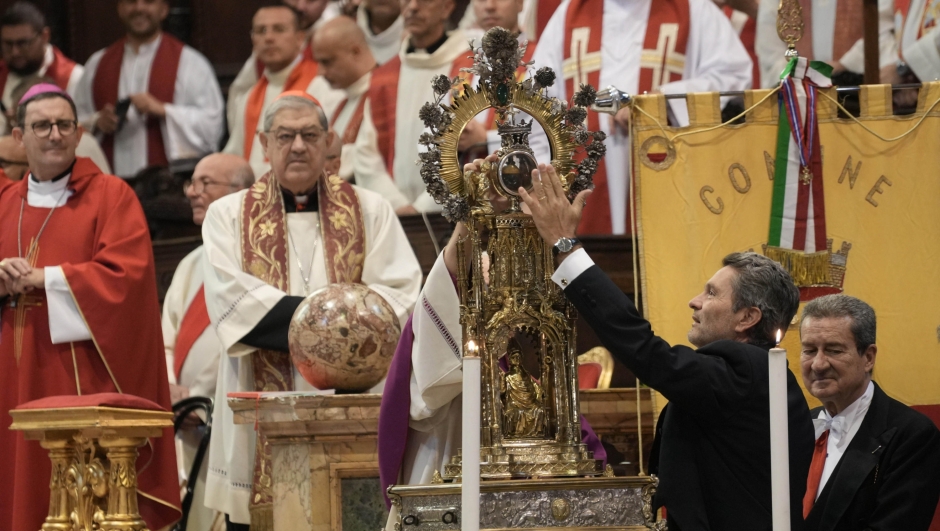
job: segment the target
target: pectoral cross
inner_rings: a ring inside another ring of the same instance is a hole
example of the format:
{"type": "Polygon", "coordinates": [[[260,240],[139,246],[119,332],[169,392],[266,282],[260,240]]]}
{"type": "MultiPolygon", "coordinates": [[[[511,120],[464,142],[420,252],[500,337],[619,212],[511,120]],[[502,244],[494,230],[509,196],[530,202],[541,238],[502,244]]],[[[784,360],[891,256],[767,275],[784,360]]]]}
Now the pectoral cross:
{"type": "Polygon", "coordinates": [[[675,23],[660,24],[656,50],[643,49],[641,56],[640,67],[652,69],[652,81],[651,90],[657,90],[664,84],[670,82],[670,74],[676,74],[680,77],[684,72],[686,55],[676,52],[679,30],[679,25],[675,23]]]}
{"type": "Polygon", "coordinates": [[[23,336],[24,336],[27,313],[32,307],[38,307],[42,306],[42,298],[31,294],[21,294],[14,297],[11,302],[11,307],[15,309],[14,314],[14,353],[16,362],[18,366],[22,354],[23,336]]]}
{"type": "MultiPolygon", "coordinates": [[[[562,67],[564,80],[574,79],[574,91],[578,90],[579,86],[589,84],[588,74],[600,71],[602,63],[600,51],[588,52],[591,27],[579,27],[572,30],[570,55],[568,59],[564,59],[562,67]]],[[[568,94],[569,99],[574,94],[568,94]]]]}

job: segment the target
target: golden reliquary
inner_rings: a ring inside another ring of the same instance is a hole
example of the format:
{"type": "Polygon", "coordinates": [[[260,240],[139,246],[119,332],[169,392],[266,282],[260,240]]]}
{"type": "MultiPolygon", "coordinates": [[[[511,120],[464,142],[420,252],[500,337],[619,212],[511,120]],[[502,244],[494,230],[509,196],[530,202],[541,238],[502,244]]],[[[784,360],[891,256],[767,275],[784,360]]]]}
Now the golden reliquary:
{"type": "MultiPolygon", "coordinates": [[[[508,31],[496,27],[484,35],[481,46],[474,48],[474,67],[467,70],[480,81],[474,88],[463,78],[438,77],[432,81],[437,100],[423,105],[419,116],[431,132],[422,135],[421,175],[448,220],[467,224],[469,245],[458,245],[458,285],[465,356],[470,348],[481,357],[480,476],[484,480],[480,487],[480,529],[572,527],[606,529],[643,529],[655,526],[650,502],[657,480],[649,477],[610,477],[581,440],[575,324],[578,315],[552,280],[554,260],[550,245],[545,245],[530,216],[521,210],[518,187],[530,189],[538,160],[528,141],[535,122],[545,131],[552,154],[551,163],[561,176],[569,199],[592,185],[592,177],[604,152],[604,133],[584,128],[588,108],[595,102],[595,88],[583,85],[570,106],[545,94],[556,78],[552,70],[544,67],[522,82],[517,73],[529,66],[521,61],[527,44],[508,31]],[[457,143],[464,126],[479,113],[493,107],[501,144],[496,163],[484,163],[480,171],[463,172],[457,157],[457,143]],[[495,192],[508,207],[497,213],[490,199],[495,192]]],[[[452,458],[433,485],[391,486],[388,493],[399,514],[399,529],[459,529],[462,459],[459,453],[452,458]]]]}

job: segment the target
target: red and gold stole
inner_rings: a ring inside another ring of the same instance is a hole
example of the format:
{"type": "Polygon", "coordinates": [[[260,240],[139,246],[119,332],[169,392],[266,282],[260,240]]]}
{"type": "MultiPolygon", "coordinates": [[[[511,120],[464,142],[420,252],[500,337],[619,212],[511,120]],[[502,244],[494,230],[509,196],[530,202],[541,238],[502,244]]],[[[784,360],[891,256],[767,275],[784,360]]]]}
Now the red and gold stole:
{"type": "MultiPolygon", "coordinates": [[[[833,30],[834,34],[833,39],[832,60],[838,60],[860,39],[864,36],[862,0],[837,0],[836,10],[833,30]]],[[[804,26],[805,30],[801,39],[797,42],[796,47],[800,57],[813,59],[813,33],[812,0],[799,0],[804,19],[804,26]]]]}
{"type": "MultiPolygon", "coordinates": [[[[163,103],[173,103],[179,63],[184,44],[167,33],[161,33],[160,42],[150,69],[148,92],[163,103]]],[[[95,109],[99,110],[107,104],[115,105],[118,99],[119,84],[126,39],[122,38],[106,49],[98,65],[93,82],[93,97],[95,109]]],[[[147,120],[147,164],[167,166],[168,162],[159,118],[150,116],[147,120]]],[[[114,166],[114,135],[106,135],[102,143],[102,147],[111,165],[114,166]]]]}
{"type": "MultiPolygon", "coordinates": [[[[245,196],[241,211],[241,242],[243,270],[284,292],[290,293],[289,278],[288,230],[282,192],[273,174],[269,171],[251,187],[245,196]]],[[[324,175],[318,182],[318,200],[322,241],[329,283],[361,283],[365,252],[364,222],[358,197],[352,186],[338,177],[324,175]]],[[[259,431],[257,442],[251,498],[252,529],[273,529],[272,461],[270,449],[259,431]]],[[[292,362],[288,353],[258,349],[251,356],[255,392],[293,391],[294,387],[292,362]]]]}
{"type": "MultiPolygon", "coordinates": [[[[689,9],[688,0],[655,0],[651,2],[641,58],[638,94],[655,90],[666,83],[682,80],[685,64],[685,56],[689,30],[689,9]]],[[[600,73],[602,66],[602,37],[604,0],[572,0],[566,13],[563,73],[568,99],[572,98],[583,83],[600,89],[600,73]]],[[[578,234],[608,234],[612,232],[609,191],[606,174],[605,160],[601,159],[594,177],[594,193],[578,228],[578,234]]],[[[600,116],[594,112],[588,112],[587,128],[591,130],[600,130],[600,116]]],[[[580,153],[577,160],[583,159],[586,154],[580,153]]]]}
{"type": "Polygon", "coordinates": [[[211,323],[207,310],[203,284],[199,289],[187,308],[181,321],[173,351],[173,370],[178,382],[179,382],[183,365],[194,344],[211,323]]]}
{"type": "MultiPolygon", "coordinates": [[[[267,77],[262,75],[251,90],[246,104],[245,117],[245,130],[243,152],[243,157],[249,161],[259,121],[263,110],[268,81],[267,77]]],[[[282,91],[300,90],[304,92],[317,75],[318,63],[304,59],[302,59],[289,74],[282,91]]]]}
{"type": "MultiPolygon", "coordinates": [[[[394,171],[396,120],[397,99],[402,62],[400,56],[396,56],[387,62],[374,70],[367,95],[370,101],[371,115],[377,136],[378,147],[390,176],[394,179],[394,171]]],[[[449,75],[451,79],[459,76],[465,79],[468,74],[460,72],[462,67],[472,66],[472,58],[467,63],[462,56],[452,63],[449,75]]],[[[416,117],[401,117],[405,120],[414,120],[416,117]]]]}

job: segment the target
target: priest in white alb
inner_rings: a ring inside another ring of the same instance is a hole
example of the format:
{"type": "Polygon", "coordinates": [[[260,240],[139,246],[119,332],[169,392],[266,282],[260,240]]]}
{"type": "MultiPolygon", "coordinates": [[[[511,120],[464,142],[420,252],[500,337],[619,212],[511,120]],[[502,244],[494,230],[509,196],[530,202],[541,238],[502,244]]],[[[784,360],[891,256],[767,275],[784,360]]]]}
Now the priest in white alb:
{"type": "Polygon", "coordinates": [[[258,9],[252,20],[252,39],[254,55],[263,66],[262,75],[250,90],[234,100],[236,112],[229,122],[229,139],[223,151],[241,156],[249,162],[258,178],[271,168],[260,142],[261,120],[266,108],[283,92],[296,90],[306,91],[315,97],[329,117],[343,96],[341,91],[333,90],[318,72],[319,66],[306,51],[307,34],[303,28],[300,14],[289,6],[276,4],[258,9]]]}
{"type": "MultiPolygon", "coordinates": [[[[555,12],[539,39],[539,44],[534,57],[534,68],[549,67],[559,76],[547,95],[569,101],[580,86],[589,84],[600,90],[611,85],[628,94],[654,93],[675,94],[698,92],[743,90],[750,87],[752,63],[738,36],[725,15],[711,0],[565,0],[555,12]]],[[[624,109],[613,119],[589,111],[587,122],[588,130],[602,130],[606,135],[606,155],[594,176],[595,187],[578,230],[579,234],[621,234],[631,231],[628,216],[628,180],[631,164],[631,140],[628,135],[629,110],[624,109]]],[[[684,100],[669,100],[670,108],[680,126],[687,122],[684,100]]],[[[540,162],[548,162],[547,142],[535,153],[540,162]]]]}
{"type": "Polygon", "coordinates": [[[80,122],[97,136],[116,175],[127,179],[148,166],[168,166],[175,161],[194,160],[217,150],[223,131],[224,103],[212,64],[201,54],[160,29],[169,12],[169,0],[157,0],[153,2],[131,2],[117,1],[118,14],[127,31],[125,37],[108,47],[93,54],[89,60],[75,96],[80,122]]]}
{"type": "Polygon", "coordinates": [[[313,54],[319,66],[319,72],[330,84],[333,89],[342,90],[345,96],[331,116],[330,121],[331,128],[339,138],[342,147],[341,164],[338,175],[347,180],[354,178],[353,163],[355,152],[355,144],[363,119],[367,92],[376,63],[363,32],[350,17],[338,17],[320,26],[313,39],[313,54]]]}
{"type": "Polygon", "coordinates": [[[230,522],[263,527],[273,517],[271,483],[260,482],[261,463],[269,463],[270,452],[250,425],[234,425],[232,411],[224,406],[228,392],[295,391],[319,392],[301,377],[290,361],[287,334],[291,317],[305,295],[329,284],[340,282],[363,283],[383,297],[403,322],[414,305],[421,284],[421,270],[403,230],[389,203],[377,194],[358,188],[324,172],[326,151],[331,139],[325,114],[312,96],[301,91],[288,91],[269,106],[263,117],[261,144],[273,168],[248,189],[217,200],[210,207],[202,230],[207,261],[204,270],[207,310],[222,347],[212,438],[206,504],[228,515],[230,522]]]}
{"type": "Polygon", "coordinates": [[[445,75],[451,78],[461,75],[461,68],[473,66],[466,35],[460,29],[447,34],[445,29],[454,6],[454,0],[413,0],[403,4],[402,15],[409,38],[403,42],[398,56],[384,64],[373,72],[361,128],[357,139],[354,171],[358,185],[382,194],[401,215],[429,211],[439,211],[440,208],[426,191],[416,163],[419,155],[419,136],[427,130],[418,116],[420,108],[435,97],[430,83],[435,76],[445,75]]]}
{"type": "Polygon", "coordinates": [[[401,5],[399,0],[363,0],[356,11],[356,22],[365,35],[366,40],[376,60],[379,65],[386,63],[398,54],[402,40],[405,36],[404,29],[404,22],[401,16],[401,5]]]}

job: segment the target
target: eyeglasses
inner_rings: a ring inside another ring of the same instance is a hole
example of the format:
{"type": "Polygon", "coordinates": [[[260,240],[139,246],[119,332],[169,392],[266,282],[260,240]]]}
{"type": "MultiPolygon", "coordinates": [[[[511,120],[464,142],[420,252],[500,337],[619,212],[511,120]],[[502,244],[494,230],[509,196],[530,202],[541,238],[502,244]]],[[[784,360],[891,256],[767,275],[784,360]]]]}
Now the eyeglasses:
{"type": "Polygon", "coordinates": [[[216,181],[208,179],[197,179],[195,180],[186,180],[183,184],[183,191],[185,195],[191,186],[193,187],[194,193],[198,195],[203,193],[205,190],[208,185],[224,186],[230,188],[237,188],[237,186],[233,184],[220,181],[216,181]]]}
{"type": "Polygon", "coordinates": [[[319,129],[295,130],[283,128],[279,128],[274,131],[267,131],[266,134],[273,135],[278,147],[283,148],[291,145],[299,134],[304,145],[310,146],[315,144],[324,136],[324,132],[319,129]]]}
{"type": "Polygon", "coordinates": [[[30,46],[39,38],[40,34],[37,34],[30,38],[15,40],[6,40],[0,41],[0,45],[3,49],[9,51],[18,48],[22,49],[26,48],[30,46]]]}
{"type": "Polygon", "coordinates": [[[277,24],[271,26],[265,26],[253,27],[250,32],[252,36],[263,37],[269,32],[275,35],[283,35],[297,30],[295,26],[288,26],[277,24]]]}
{"type": "Polygon", "coordinates": [[[35,136],[39,138],[47,138],[50,136],[53,126],[55,126],[61,136],[68,136],[74,133],[77,128],[77,120],[61,120],[53,122],[44,120],[33,123],[29,126],[35,136]]]}

